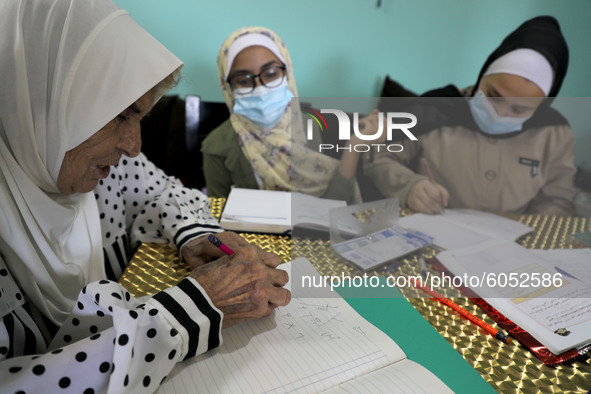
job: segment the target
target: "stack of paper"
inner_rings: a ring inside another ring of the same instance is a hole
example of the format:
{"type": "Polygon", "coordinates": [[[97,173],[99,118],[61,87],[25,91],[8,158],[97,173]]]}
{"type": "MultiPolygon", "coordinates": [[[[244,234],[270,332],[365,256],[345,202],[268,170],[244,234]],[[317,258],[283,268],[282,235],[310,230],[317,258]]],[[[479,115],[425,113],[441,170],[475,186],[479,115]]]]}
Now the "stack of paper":
{"type": "Polygon", "coordinates": [[[580,349],[591,342],[591,249],[529,250],[515,243],[501,240],[495,240],[467,248],[444,251],[437,255],[438,260],[455,275],[467,279],[466,285],[504,315],[529,333],[553,353],[558,354],[574,348],[580,349]]]}
{"type": "Polygon", "coordinates": [[[443,249],[454,249],[472,246],[495,239],[514,240],[534,230],[533,229],[516,221],[492,214],[468,209],[447,209],[443,214],[431,215],[419,213],[400,218],[399,223],[403,227],[420,231],[433,237],[433,244],[443,249]]]}
{"type": "Polygon", "coordinates": [[[591,342],[591,251],[587,249],[547,250],[528,250],[513,241],[534,229],[512,220],[488,213],[470,210],[450,210],[438,215],[414,214],[400,219],[399,224],[405,227],[421,231],[434,237],[433,244],[445,250],[437,255],[437,259],[454,275],[463,279],[462,286],[469,288],[504,315],[529,333],[554,354],[559,354],[571,349],[584,347],[591,342]]]}

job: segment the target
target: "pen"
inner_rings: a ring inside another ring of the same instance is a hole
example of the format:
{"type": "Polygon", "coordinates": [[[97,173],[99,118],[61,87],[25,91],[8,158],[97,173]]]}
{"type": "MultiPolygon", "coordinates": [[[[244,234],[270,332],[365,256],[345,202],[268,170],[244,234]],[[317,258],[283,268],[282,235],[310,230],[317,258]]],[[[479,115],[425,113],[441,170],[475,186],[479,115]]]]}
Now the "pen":
{"type": "Polygon", "coordinates": [[[418,259],[419,259],[420,266],[421,270],[421,274],[424,276],[426,276],[427,273],[425,260],[421,253],[418,259]]]}
{"type": "Polygon", "coordinates": [[[456,311],[462,316],[482,328],[488,332],[494,337],[506,343],[510,343],[511,340],[506,333],[496,329],[491,326],[477,317],[473,315],[452,301],[444,297],[436,291],[417,283],[414,277],[410,276],[409,279],[413,286],[420,289],[429,294],[442,303],[450,307],[456,311]]]}
{"type": "MultiPolygon", "coordinates": [[[[427,162],[425,158],[424,157],[420,159],[423,165],[429,180],[431,183],[431,184],[435,185],[435,183],[429,167],[427,162]]],[[[444,210],[444,205],[443,198],[440,193],[440,203],[442,207],[442,213],[444,210]]]]}
{"type": "Polygon", "coordinates": [[[557,266],[554,267],[557,272],[563,275],[574,279],[579,281],[581,280],[566,271],[557,266]]]}
{"type": "Polygon", "coordinates": [[[221,251],[227,255],[233,255],[234,251],[227,246],[213,234],[210,234],[208,237],[209,242],[220,249],[221,251]]]}

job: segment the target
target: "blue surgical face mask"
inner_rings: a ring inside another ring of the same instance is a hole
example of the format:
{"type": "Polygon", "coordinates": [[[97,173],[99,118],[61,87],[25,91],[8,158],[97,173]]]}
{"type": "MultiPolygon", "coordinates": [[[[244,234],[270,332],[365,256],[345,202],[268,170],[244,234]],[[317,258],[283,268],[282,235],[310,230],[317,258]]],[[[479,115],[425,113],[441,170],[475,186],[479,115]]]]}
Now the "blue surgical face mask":
{"type": "Polygon", "coordinates": [[[516,118],[512,117],[502,117],[498,115],[494,107],[482,91],[478,90],[476,94],[469,101],[470,108],[474,119],[482,131],[491,135],[499,135],[506,134],[522,130],[523,123],[532,116],[516,118]]]}
{"type": "Polygon", "coordinates": [[[288,87],[287,80],[274,88],[269,88],[262,85],[256,88],[252,92],[245,94],[241,94],[239,89],[234,92],[235,103],[233,108],[233,112],[245,116],[253,122],[265,129],[270,128],[277,123],[283,114],[290,101],[294,96],[288,87]]]}

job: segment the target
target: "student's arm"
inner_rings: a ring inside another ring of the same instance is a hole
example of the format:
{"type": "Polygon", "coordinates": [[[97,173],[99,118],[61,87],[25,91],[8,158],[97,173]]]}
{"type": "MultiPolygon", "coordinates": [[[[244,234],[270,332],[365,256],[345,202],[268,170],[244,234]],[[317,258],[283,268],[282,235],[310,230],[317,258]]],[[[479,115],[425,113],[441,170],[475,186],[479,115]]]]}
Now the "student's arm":
{"type": "MultiPolygon", "coordinates": [[[[203,142],[201,147],[201,151],[203,156],[203,169],[208,197],[227,198],[234,183],[236,175],[231,172],[237,169],[228,165],[228,159],[236,164],[237,156],[243,155],[241,151],[239,140],[229,118],[215,129],[209,133],[203,142]]],[[[256,186],[256,180],[253,181],[256,186]]]]}
{"type": "Polygon", "coordinates": [[[544,170],[547,174],[546,178],[546,182],[537,195],[530,203],[527,210],[528,213],[538,213],[546,215],[563,215],[570,216],[575,214],[574,204],[574,200],[576,192],[574,184],[576,169],[574,162],[574,136],[569,126],[559,126],[553,131],[551,139],[548,144],[549,148],[546,153],[547,158],[544,162],[544,170]]]}
{"type": "Polygon", "coordinates": [[[233,184],[230,171],[226,168],[224,163],[225,157],[206,153],[204,151],[203,156],[203,168],[207,191],[209,197],[220,197],[227,198],[230,192],[232,183],[233,184]]]}
{"type": "Polygon", "coordinates": [[[399,197],[401,207],[407,206],[407,198],[412,188],[420,181],[428,180],[428,178],[414,172],[407,166],[414,158],[420,154],[420,145],[414,141],[400,142],[403,147],[403,151],[396,153],[392,153],[385,150],[368,155],[363,156],[364,175],[369,177],[384,196],[389,197],[399,197]]]}
{"type": "Polygon", "coordinates": [[[336,171],[334,175],[330,181],[328,186],[322,197],[327,199],[344,200],[349,204],[357,202],[353,201],[354,197],[354,192],[356,185],[356,181],[355,177],[349,178],[344,177],[339,171],[336,171]]]}
{"type": "MultiPolygon", "coordinates": [[[[350,152],[344,150],[337,168],[329,182],[325,191],[320,197],[328,199],[344,200],[350,203],[356,203],[359,201],[354,201],[355,197],[354,191],[357,186],[356,176],[357,166],[359,159],[359,153],[355,152],[350,152]]],[[[313,139],[307,142],[307,147],[317,152],[322,140],[322,136],[319,129],[314,126],[313,139]]],[[[360,128],[363,121],[364,120],[360,120],[360,128]]]]}
{"type": "MultiPolygon", "coordinates": [[[[354,193],[357,183],[356,178],[358,165],[361,153],[353,149],[349,150],[344,150],[340,159],[339,165],[326,190],[322,197],[332,199],[346,200],[350,204],[358,201],[353,201],[355,197],[354,193]]],[[[378,127],[378,111],[374,110],[371,114],[359,120],[359,128],[361,132],[374,132],[378,127]]],[[[353,147],[358,144],[364,144],[368,142],[361,140],[353,133],[347,145],[353,147]]],[[[386,137],[385,132],[381,138],[371,142],[374,144],[384,143],[386,137]]]]}

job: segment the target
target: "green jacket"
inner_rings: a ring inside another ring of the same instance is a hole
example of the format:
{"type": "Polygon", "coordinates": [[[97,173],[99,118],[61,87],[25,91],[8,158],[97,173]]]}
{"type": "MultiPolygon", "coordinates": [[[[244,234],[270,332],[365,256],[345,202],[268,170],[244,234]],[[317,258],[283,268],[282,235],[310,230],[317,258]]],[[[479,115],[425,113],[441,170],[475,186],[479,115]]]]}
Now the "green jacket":
{"type": "MultiPolygon", "coordinates": [[[[242,188],[259,189],[258,185],[251,165],[242,151],[237,135],[228,119],[209,134],[202,143],[203,167],[208,196],[213,197],[227,197],[232,186],[242,188]]],[[[356,179],[345,179],[339,172],[335,170],[335,174],[322,197],[326,198],[344,200],[352,202],[356,179]]],[[[314,139],[307,144],[312,148],[318,146],[321,142],[320,133],[314,132],[314,139]]]]}

